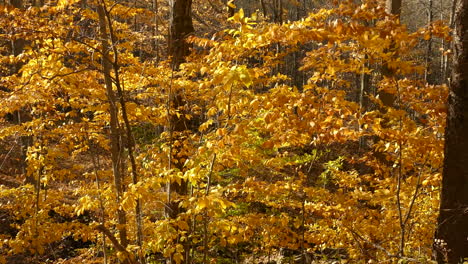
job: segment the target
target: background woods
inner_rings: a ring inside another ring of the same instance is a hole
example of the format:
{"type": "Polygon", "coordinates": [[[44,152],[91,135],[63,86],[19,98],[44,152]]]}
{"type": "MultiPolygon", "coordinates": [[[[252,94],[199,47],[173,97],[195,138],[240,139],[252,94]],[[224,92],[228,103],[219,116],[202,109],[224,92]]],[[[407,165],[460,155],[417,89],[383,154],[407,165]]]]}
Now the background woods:
{"type": "MultiPolygon", "coordinates": [[[[467,76],[459,62],[452,65],[451,53],[462,54],[460,42],[452,42],[451,29],[460,22],[461,1],[436,0],[414,1],[318,1],[270,0],[254,1],[188,0],[110,1],[106,0],[36,1],[0,1],[0,206],[0,263],[311,263],[315,261],[428,263],[432,258],[433,238],[437,223],[444,156],[444,138],[449,78],[456,90],[457,76],[467,76]]],[[[456,263],[461,255],[448,258],[452,243],[449,229],[440,229],[436,247],[439,262],[456,263]]],[[[456,126],[449,115],[449,130],[456,126]]],[[[459,141],[445,137],[456,146],[459,141]]],[[[454,202],[448,197],[446,209],[454,202]]]]}

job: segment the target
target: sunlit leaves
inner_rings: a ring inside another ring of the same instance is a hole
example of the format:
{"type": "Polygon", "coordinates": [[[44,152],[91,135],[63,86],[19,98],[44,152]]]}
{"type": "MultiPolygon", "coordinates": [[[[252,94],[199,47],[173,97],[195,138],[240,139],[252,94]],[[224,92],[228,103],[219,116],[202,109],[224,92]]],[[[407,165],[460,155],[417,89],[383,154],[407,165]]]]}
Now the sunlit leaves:
{"type": "MultiPolygon", "coordinates": [[[[1,38],[27,38],[28,44],[21,56],[2,56],[1,62],[9,64],[23,63],[17,73],[2,77],[1,116],[25,113],[22,120],[1,126],[0,139],[18,141],[30,137],[32,141],[26,152],[27,159],[26,176],[40,181],[39,210],[35,211],[35,194],[33,185],[0,189],[0,196],[12,202],[5,206],[25,222],[17,225],[20,234],[4,243],[10,252],[18,253],[27,249],[42,254],[47,245],[68,233],[98,242],[97,232],[91,228],[104,218],[109,231],[118,228],[116,211],[125,211],[130,223],[137,216],[132,212],[138,198],[142,203],[144,229],[143,250],[182,262],[184,242],[190,244],[197,259],[204,250],[204,242],[211,249],[231,250],[245,247],[261,256],[281,248],[311,252],[332,248],[343,248],[355,261],[370,256],[378,260],[388,257],[376,244],[393,253],[398,252],[399,231],[398,212],[410,215],[407,225],[412,233],[406,237],[406,250],[417,257],[424,257],[430,248],[438,197],[434,194],[440,182],[447,87],[427,84],[415,78],[422,70],[413,53],[418,41],[434,35],[448,39],[444,24],[438,23],[412,33],[385,13],[383,8],[372,1],[357,6],[347,2],[329,10],[321,9],[299,21],[276,24],[264,22],[258,17],[248,17],[242,9],[230,19],[232,27],[210,37],[190,37],[189,41],[196,46],[179,71],[173,71],[168,61],[152,57],[160,51],[148,50],[156,39],[159,46],[165,39],[160,31],[150,37],[130,27],[129,20],[153,21],[163,16],[119,3],[114,5],[112,24],[115,28],[118,71],[122,85],[126,108],[134,138],[122,134],[118,142],[124,147],[121,154],[125,189],[119,198],[112,186],[112,167],[109,161],[109,109],[101,67],[101,48],[95,30],[97,16],[92,9],[81,10],[76,3],[60,1],[56,9],[2,10],[9,17],[20,17],[10,24],[2,17],[5,32],[1,38]],[[358,102],[356,77],[370,75],[372,89],[363,94],[371,103],[368,109],[358,102]],[[304,76],[302,82],[295,82],[283,63],[288,55],[301,56],[300,50],[305,54],[296,61],[304,76]],[[141,178],[136,184],[129,179],[132,169],[127,158],[129,140],[134,140],[137,170],[141,178]],[[190,191],[185,194],[166,194],[168,184],[188,182],[190,191]],[[177,202],[185,211],[170,220],[166,214],[168,199],[177,202]],[[397,97],[394,106],[385,106],[376,94],[380,89],[397,97]],[[90,224],[58,223],[59,217],[89,217],[90,224]],[[184,117],[183,130],[171,131],[170,116],[184,117]],[[382,77],[381,69],[383,65],[394,71],[396,76],[382,77]],[[177,104],[170,100],[178,93],[186,103],[177,104]],[[397,191],[402,207],[396,207],[397,191]],[[48,214],[52,210],[60,215],[55,218],[48,214]]],[[[135,228],[128,223],[130,242],[128,249],[135,249],[135,228]]],[[[124,124],[119,114],[119,124],[122,129],[124,124]]],[[[116,75],[113,71],[110,78],[115,82],[116,75]]],[[[155,31],[165,27],[163,22],[155,31]]]]}

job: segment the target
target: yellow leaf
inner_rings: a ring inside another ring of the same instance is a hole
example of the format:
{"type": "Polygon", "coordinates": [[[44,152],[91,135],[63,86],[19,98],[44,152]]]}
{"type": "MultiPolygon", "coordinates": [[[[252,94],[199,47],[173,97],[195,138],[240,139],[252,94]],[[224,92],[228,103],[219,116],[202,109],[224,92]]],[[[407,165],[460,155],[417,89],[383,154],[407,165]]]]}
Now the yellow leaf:
{"type": "Polygon", "coordinates": [[[222,136],[226,135],[227,131],[226,132],[226,128],[221,128],[217,130],[216,133],[218,136],[222,136]]]}
{"type": "Polygon", "coordinates": [[[235,9],[236,7],[237,6],[233,3],[234,1],[235,0],[231,0],[227,3],[228,7],[235,9]]]}
{"type": "Polygon", "coordinates": [[[184,259],[183,255],[180,253],[178,252],[174,254],[173,257],[174,261],[177,263],[182,263],[183,259],[184,259]]]}
{"type": "Polygon", "coordinates": [[[207,199],[205,198],[207,197],[203,197],[199,199],[196,206],[196,210],[201,210],[207,207],[209,203],[207,199]]]}
{"type": "Polygon", "coordinates": [[[189,230],[189,225],[184,221],[182,220],[177,222],[177,226],[182,230],[189,230]]]}

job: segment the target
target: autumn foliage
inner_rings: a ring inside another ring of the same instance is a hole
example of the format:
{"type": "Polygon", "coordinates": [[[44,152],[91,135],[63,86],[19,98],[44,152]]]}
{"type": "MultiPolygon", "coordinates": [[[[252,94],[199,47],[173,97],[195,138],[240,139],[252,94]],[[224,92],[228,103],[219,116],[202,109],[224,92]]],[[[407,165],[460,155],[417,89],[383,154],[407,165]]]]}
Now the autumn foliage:
{"type": "Polygon", "coordinates": [[[86,245],[74,253],[75,260],[57,256],[53,263],[101,263],[105,257],[108,262],[155,263],[165,258],[178,263],[256,263],[288,258],[308,264],[313,259],[339,259],[352,262],[377,261],[429,261],[439,202],[438,191],[441,178],[447,86],[426,84],[421,77],[424,72],[417,44],[430,38],[448,39],[448,29],[440,21],[411,33],[397,18],[386,13],[380,2],[369,0],[359,4],[344,0],[331,9],[320,9],[295,22],[272,23],[259,12],[247,18],[242,9],[226,21],[220,18],[227,28],[207,36],[187,36],[193,51],[176,72],[164,52],[164,32],[150,34],[132,25],[133,21],[152,23],[152,12],[123,1],[89,1],[86,7],[79,1],[60,1],[56,4],[24,9],[0,6],[1,75],[1,160],[17,161],[17,170],[9,172],[18,181],[0,186],[1,213],[9,216],[10,232],[0,233],[0,263],[20,255],[42,262],[66,237],[86,245]],[[112,171],[110,133],[110,104],[117,106],[123,195],[118,197],[112,171]],[[114,31],[110,50],[103,50],[96,7],[104,4],[114,31]],[[106,94],[102,60],[107,52],[116,72],[110,74],[116,94],[125,103],[111,102],[106,94]],[[188,181],[188,194],[166,193],[167,183],[188,181]],[[118,210],[125,213],[128,245],[122,247],[118,210]],[[176,218],[167,217],[165,207],[169,201],[178,201],[182,209],[176,218]],[[168,130],[170,117],[176,115],[184,120],[185,131],[168,130]],[[284,62],[294,58],[301,73],[299,79],[284,62]],[[9,43],[20,41],[24,46],[22,53],[13,55],[9,43]],[[138,181],[133,182],[130,152],[135,156],[138,181]],[[393,96],[392,105],[381,101],[382,91],[393,96]],[[174,107],[172,96],[181,94],[185,103],[174,107]],[[138,199],[141,206],[142,222],[138,223],[135,208],[138,199]],[[142,246],[137,243],[138,224],[142,228],[142,246]],[[128,134],[122,110],[123,106],[131,128],[128,134]],[[116,80],[124,91],[118,95],[116,80]],[[129,142],[136,143],[130,151],[129,142]]]}

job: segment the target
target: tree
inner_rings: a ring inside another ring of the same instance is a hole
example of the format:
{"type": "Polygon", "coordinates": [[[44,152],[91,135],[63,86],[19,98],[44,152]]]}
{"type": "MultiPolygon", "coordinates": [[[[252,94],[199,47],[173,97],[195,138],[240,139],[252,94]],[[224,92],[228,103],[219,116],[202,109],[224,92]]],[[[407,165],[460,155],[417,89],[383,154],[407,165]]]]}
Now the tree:
{"type": "MultiPolygon", "coordinates": [[[[394,15],[398,20],[401,14],[401,8],[402,0],[387,0],[386,3],[386,10],[388,14],[394,15]]],[[[382,90],[380,92],[379,90],[379,95],[382,101],[385,106],[393,106],[395,99],[395,95],[382,90]]],[[[383,76],[384,76],[388,78],[393,78],[395,73],[395,69],[391,68],[388,64],[384,64],[383,67],[382,72],[383,76]]],[[[392,42],[389,48],[389,53],[394,53],[393,57],[398,57],[397,53],[395,49],[395,44],[396,43],[392,42]]]]}
{"type": "Polygon", "coordinates": [[[402,0],[386,0],[386,4],[387,12],[394,15],[400,15],[401,13],[402,0]]]}
{"type": "Polygon", "coordinates": [[[435,247],[438,263],[459,263],[466,258],[468,258],[468,214],[468,192],[466,191],[468,187],[468,157],[468,141],[467,137],[468,133],[468,40],[468,0],[462,0],[457,2],[455,19],[456,31],[454,42],[454,54],[453,69],[451,77],[450,93],[448,103],[448,108],[447,123],[445,135],[445,151],[441,196],[440,210],[438,220],[438,225],[435,237],[435,247]]]}
{"type": "Polygon", "coordinates": [[[170,21],[169,44],[169,55],[172,56],[172,63],[173,69],[177,70],[182,62],[184,61],[185,57],[189,55],[190,51],[190,46],[186,39],[188,35],[194,32],[191,13],[192,11],[192,0],[170,0],[170,8],[171,16],[170,21]]]}
{"type": "MultiPolygon", "coordinates": [[[[190,43],[187,42],[187,38],[194,30],[191,13],[192,13],[192,0],[171,0],[170,7],[171,16],[170,20],[169,41],[168,45],[171,58],[171,63],[172,71],[178,71],[181,64],[190,53],[190,43]]],[[[184,141],[184,133],[187,129],[187,119],[185,113],[185,108],[186,104],[182,90],[174,90],[171,81],[168,97],[168,113],[169,123],[168,127],[169,135],[169,169],[176,169],[182,173],[184,170],[184,164],[188,157],[184,152],[185,145],[184,141]],[[179,142],[178,146],[174,142],[179,142]]],[[[184,178],[177,181],[170,181],[167,185],[168,198],[166,210],[166,214],[169,218],[173,219],[177,218],[182,211],[180,204],[181,197],[187,195],[188,187],[188,182],[184,178]],[[173,198],[174,194],[180,197],[173,198]]],[[[183,241],[183,251],[179,251],[177,255],[171,255],[171,263],[180,263],[180,257],[175,256],[183,256],[185,263],[189,263],[189,254],[188,241],[183,241]]]]}
{"type": "Polygon", "coordinates": [[[433,38],[445,29],[437,25],[411,32],[386,11],[382,1],[345,1],[333,8],[317,10],[303,19],[311,1],[263,0],[270,17],[254,11],[255,1],[236,0],[236,12],[227,20],[222,1],[151,1],[87,1],[73,0],[37,8],[0,8],[0,42],[8,48],[12,40],[23,38],[27,44],[20,56],[11,56],[9,49],[0,50],[1,75],[0,118],[24,108],[32,120],[19,124],[0,121],[0,164],[8,159],[9,144],[15,137],[34,135],[34,141],[26,154],[27,173],[35,178],[39,188],[24,183],[0,188],[0,260],[24,254],[32,258],[61,262],[58,257],[72,257],[58,252],[65,237],[90,243],[75,251],[82,263],[157,262],[164,258],[173,263],[268,262],[283,249],[306,262],[311,258],[346,258],[350,260],[409,261],[430,258],[438,203],[433,190],[439,187],[443,147],[442,133],[445,122],[444,103],[447,87],[426,85],[419,74],[417,46],[430,29],[433,38]],[[360,85],[358,76],[363,76],[370,104],[383,105],[375,95],[378,89],[385,89],[395,97],[395,103],[384,108],[358,106],[355,92],[360,85]],[[4,214],[15,220],[13,227],[17,232],[3,233],[4,214]],[[396,71],[392,78],[381,78],[384,64],[396,71]],[[4,71],[15,62],[23,62],[18,72],[4,71]],[[296,86],[293,81],[296,70],[301,74],[296,86]],[[291,9],[296,13],[291,23],[291,9]],[[168,29],[170,35],[160,34],[168,29]]]}
{"type": "MultiPolygon", "coordinates": [[[[123,195],[123,178],[121,166],[122,166],[122,157],[123,148],[121,145],[121,135],[119,131],[117,101],[115,93],[112,87],[113,86],[111,74],[112,68],[111,59],[109,55],[110,50],[110,46],[108,42],[108,32],[105,12],[107,12],[103,3],[99,3],[97,10],[99,17],[99,22],[102,50],[102,64],[106,90],[109,107],[110,120],[109,124],[110,128],[110,137],[112,168],[117,203],[120,203],[123,195]]],[[[126,225],[127,223],[125,210],[119,208],[117,211],[118,216],[120,244],[125,248],[128,244],[126,225]]]]}

